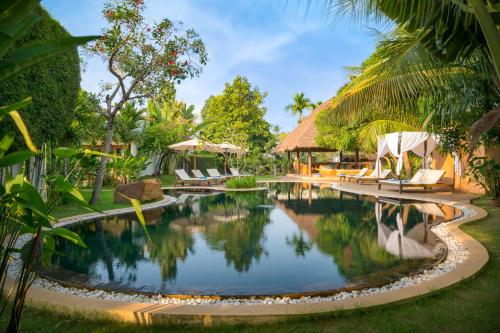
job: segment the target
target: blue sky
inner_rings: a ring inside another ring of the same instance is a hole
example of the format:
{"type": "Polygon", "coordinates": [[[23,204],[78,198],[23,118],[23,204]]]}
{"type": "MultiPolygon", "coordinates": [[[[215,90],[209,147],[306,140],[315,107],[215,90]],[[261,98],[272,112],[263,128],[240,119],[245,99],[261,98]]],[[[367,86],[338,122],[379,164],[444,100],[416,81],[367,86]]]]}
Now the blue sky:
{"type": "MultiPolygon", "coordinates": [[[[295,92],[302,91],[314,101],[327,99],[335,95],[336,90],[347,81],[344,66],[358,65],[374,50],[374,39],[366,27],[354,25],[342,18],[334,20],[327,14],[322,5],[312,5],[306,14],[305,0],[146,0],[146,18],[157,21],[165,17],[177,21],[181,21],[187,29],[191,27],[199,32],[207,47],[209,62],[200,77],[183,82],[178,88],[178,96],[189,104],[195,104],[198,112],[208,96],[222,92],[225,82],[231,81],[237,75],[247,76],[252,84],[269,93],[265,103],[268,110],[266,118],[270,123],[280,125],[285,132],[296,126],[296,119],[284,112],[284,107],[290,103],[295,92]]],[[[105,25],[101,16],[104,0],[42,0],[44,7],[74,35],[98,34],[105,25]]],[[[109,78],[104,65],[95,59],[87,59],[82,79],[82,87],[87,90],[97,92],[99,83],[109,78]]]]}

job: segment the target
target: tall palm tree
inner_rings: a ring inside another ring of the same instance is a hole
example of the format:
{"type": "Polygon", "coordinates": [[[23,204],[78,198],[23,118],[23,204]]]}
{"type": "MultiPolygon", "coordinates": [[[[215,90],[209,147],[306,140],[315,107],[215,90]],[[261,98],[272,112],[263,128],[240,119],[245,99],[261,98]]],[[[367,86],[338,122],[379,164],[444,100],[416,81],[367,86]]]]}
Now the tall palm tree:
{"type": "MultiPolygon", "coordinates": [[[[442,100],[440,113],[446,114],[464,112],[464,106],[474,97],[467,93],[467,84],[481,80],[489,85],[494,94],[499,98],[500,76],[500,36],[497,29],[499,23],[498,0],[486,1],[480,0],[410,0],[398,1],[376,0],[327,0],[328,8],[332,8],[336,16],[349,14],[355,19],[393,22],[398,26],[395,32],[381,41],[376,52],[365,65],[364,70],[345,87],[332,106],[333,112],[331,119],[337,119],[340,113],[344,116],[359,108],[368,104],[382,105],[390,110],[408,109],[417,97],[424,95],[431,96],[438,100],[442,100]]],[[[481,133],[493,127],[500,119],[500,108],[499,104],[487,113],[472,126],[470,133],[470,149],[474,148],[481,133]]]]}
{"type": "Polygon", "coordinates": [[[310,110],[314,108],[314,106],[310,99],[306,97],[305,96],[304,92],[299,92],[294,95],[294,100],[293,104],[290,104],[285,107],[286,112],[287,111],[291,111],[294,116],[298,114],[299,118],[298,122],[300,123],[302,121],[303,115],[304,110],[310,110]]]}

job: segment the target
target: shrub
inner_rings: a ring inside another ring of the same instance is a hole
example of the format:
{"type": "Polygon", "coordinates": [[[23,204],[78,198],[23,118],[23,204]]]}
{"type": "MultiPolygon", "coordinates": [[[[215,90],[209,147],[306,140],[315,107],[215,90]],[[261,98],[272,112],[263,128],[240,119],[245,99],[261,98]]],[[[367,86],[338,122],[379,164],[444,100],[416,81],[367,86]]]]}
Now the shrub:
{"type": "Polygon", "coordinates": [[[236,189],[255,188],[256,186],[256,180],[255,176],[240,176],[242,177],[238,177],[232,178],[227,181],[226,182],[226,186],[227,188],[236,189]]]}

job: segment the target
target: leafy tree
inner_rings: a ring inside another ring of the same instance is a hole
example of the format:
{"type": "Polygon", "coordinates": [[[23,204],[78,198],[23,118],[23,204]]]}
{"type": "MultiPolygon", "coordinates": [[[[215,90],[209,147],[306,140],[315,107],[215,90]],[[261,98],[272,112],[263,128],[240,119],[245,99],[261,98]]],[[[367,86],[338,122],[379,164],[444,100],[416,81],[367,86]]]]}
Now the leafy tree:
{"type": "MultiPolygon", "coordinates": [[[[156,23],[148,23],[143,15],[144,8],[143,1],[131,0],[120,0],[106,3],[103,10],[103,15],[110,26],[102,31],[103,38],[88,48],[89,54],[101,58],[107,65],[109,71],[115,79],[114,83],[104,84],[101,88],[105,106],[102,114],[106,119],[106,128],[107,132],[103,147],[103,153],[109,153],[111,145],[117,115],[127,102],[133,100],[139,100],[156,95],[162,87],[169,82],[179,82],[185,79],[198,76],[207,60],[205,46],[197,33],[191,29],[185,31],[166,18],[156,23]]],[[[96,179],[90,203],[94,204],[99,201],[107,160],[103,158],[96,179]]]]}
{"type": "Polygon", "coordinates": [[[260,155],[268,149],[270,142],[274,143],[274,138],[270,130],[270,124],[263,118],[268,109],[263,106],[267,93],[262,93],[257,87],[253,87],[246,77],[240,76],[236,76],[232,83],[226,83],[222,94],[209,97],[201,111],[201,115],[204,125],[201,131],[202,137],[208,141],[216,143],[228,142],[248,151],[247,157],[255,157],[257,161],[260,160],[260,155]]]}
{"type": "Polygon", "coordinates": [[[294,100],[293,104],[290,104],[285,107],[286,112],[287,111],[291,111],[294,116],[298,114],[299,118],[298,122],[300,123],[302,121],[303,115],[304,110],[311,110],[315,108],[316,104],[312,103],[310,99],[305,97],[305,94],[302,92],[295,94],[293,100],[294,98],[294,100]]]}
{"type": "Polygon", "coordinates": [[[469,132],[469,145],[472,150],[476,147],[480,134],[494,127],[500,118],[498,83],[500,79],[500,36],[497,29],[499,22],[498,1],[468,0],[449,1],[445,0],[366,1],[330,0],[326,1],[335,12],[340,15],[350,14],[357,19],[371,19],[394,22],[397,26],[394,32],[382,38],[376,51],[371,57],[368,65],[337,97],[331,111],[331,121],[339,120],[345,122],[364,106],[375,105],[396,113],[414,109],[416,101],[423,96],[430,96],[439,102],[438,112],[447,117],[453,114],[458,117],[470,107],[472,97],[468,92],[468,87],[479,81],[484,82],[495,96],[496,101],[490,110],[483,110],[483,116],[473,124],[469,132]]]}
{"type": "Polygon", "coordinates": [[[64,138],[64,143],[70,146],[79,146],[83,144],[87,144],[94,146],[99,142],[103,141],[105,134],[104,119],[102,115],[99,111],[101,108],[98,97],[96,94],[88,92],[84,90],[80,90],[74,112],[74,117],[71,124],[67,129],[64,138]]]}
{"type": "MultiPolygon", "coordinates": [[[[0,100],[3,105],[16,102],[30,96],[32,97],[32,103],[21,110],[20,114],[28,127],[34,143],[39,146],[46,142],[59,143],[64,137],[66,129],[70,127],[80,85],[80,73],[79,56],[75,45],[64,52],[36,64],[19,72],[8,80],[1,80],[0,85],[0,100]]],[[[16,41],[10,52],[15,52],[21,48],[45,41],[69,37],[69,33],[40,6],[35,4],[39,20],[26,35],[16,41]]],[[[13,123],[4,123],[1,132],[6,133],[16,133],[13,123]]],[[[15,142],[21,143],[19,134],[15,142]]]]}
{"type": "Polygon", "coordinates": [[[143,111],[136,107],[134,102],[126,102],[116,118],[116,137],[120,143],[129,145],[134,142],[138,142],[141,137],[141,128],[142,122],[144,118],[143,111]]]}

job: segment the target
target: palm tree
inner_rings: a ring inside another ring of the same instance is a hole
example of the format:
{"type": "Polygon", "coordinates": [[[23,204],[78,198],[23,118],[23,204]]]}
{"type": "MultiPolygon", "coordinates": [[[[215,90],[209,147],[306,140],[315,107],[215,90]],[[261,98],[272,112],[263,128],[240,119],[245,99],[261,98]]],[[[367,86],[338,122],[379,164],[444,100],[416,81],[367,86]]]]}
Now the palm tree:
{"type": "MultiPolygon", "coordinates": [[[[331,119],[345,122],[362,108],[368,105],[383,107],[392,112],[396,112],[413,108],[416,100],[422,96],[429,96],[440,101],[439,111],[443,117],[465,112],[475,97],[467,93],[468,86],[480,81],[488,85],[497,99],[500,95],[500,36],[497,30],[498,10],[483,0],[415,0],[397,1],[375,0],[326,0],[327,5],[338,15],[350,14],[356,19],[396,22],[397,27],[394,32],[382,38],[375,53],[367,60],[361,73],[353,78],[337,97],[332,106],[331,119]]],[[[472,126],[470,133],[470,144],[471,151],[476,146],[480,134],[494,126],[500,119],[500,106],[496,106],[472,126]]]]}
{"type": "Polygon", "coordinates": [[[306,110],[310,110],[314,108],[314,106],[310,99],[305,97],[305,94],[302,92],[294,94],[294,100],[293,104],[290,104],[285,107],[286,112],[287,111],[291,111],[294,116],[298,114],[299,118],[298,122],[300,123],[302,121],[303,115],[303,111],[306,110]]]}
{"type": "Polygon", "coordinates": [[[143,111],[137,108],[133,102],[127,102],[123,107],[120,112],[117,118],[116,122],[115,133],[121,143],[129,145],[140,137],[140,128],[141,130],[143,119],[144,121],[143,111]]]}

